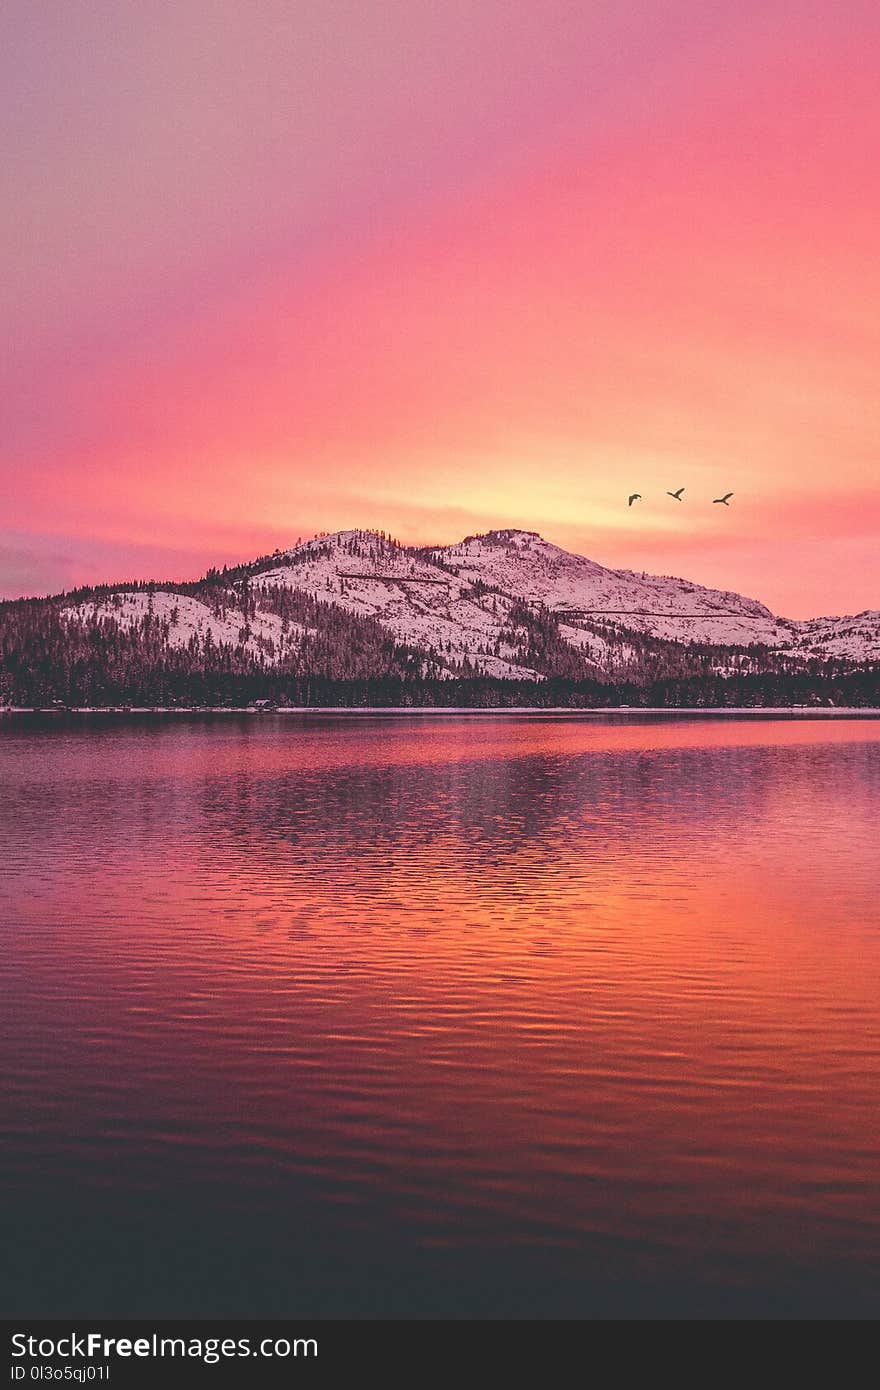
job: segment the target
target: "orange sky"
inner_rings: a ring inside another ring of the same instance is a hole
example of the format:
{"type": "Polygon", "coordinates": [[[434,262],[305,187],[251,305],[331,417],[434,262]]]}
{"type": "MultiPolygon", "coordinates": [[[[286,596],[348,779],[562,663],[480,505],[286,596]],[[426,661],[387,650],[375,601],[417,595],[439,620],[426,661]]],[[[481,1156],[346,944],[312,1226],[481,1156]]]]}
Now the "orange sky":
{"type": "Polygon", "coordinates": [[[729,13],[693,3],[582,6],[486,3],[471,14],[388,0],[375,6],[184,1],[163,25],[149,0],[129,26],[43,13],[13,2],[3,20],[9,99],[4,296],[12,350],[2,365],[0,594],[46,591],[93,579],[195,576],[209,564],[246,558],[320,529],[375,525],[410,541],[452,541],[469,532],[517,524],[610,565],[672,573],[757,596],[791,617],[880,607],[880,263],[880,188],[876,176],[880,110],[880,17],[869,4],[764,3],[729,13]],[[663,495],[685,484],[684,507],[663,495]],[[734,490],[729,511],[710,498],[734,490]]]}

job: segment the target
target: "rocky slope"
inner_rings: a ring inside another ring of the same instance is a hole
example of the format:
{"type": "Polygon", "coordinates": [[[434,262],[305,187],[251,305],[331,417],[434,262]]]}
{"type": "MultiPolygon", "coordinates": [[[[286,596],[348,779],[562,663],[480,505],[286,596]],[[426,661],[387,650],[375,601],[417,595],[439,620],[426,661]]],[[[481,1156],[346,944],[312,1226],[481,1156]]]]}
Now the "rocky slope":
{"type": "Polygon", "coordinates": [[[677,653],[701,652],[707,670],[762,669],[775,662],[793,666],[828,660],[853,665],[880,662],[880,611],[800,622],[777,617],[758,601],[679,579],[608,568],[557,547],[533,532],[503,529],[438,548],[409,548],[375,532],[355,530],[320,536],[233,570],[212,571],[200,585],[105,592],[67,605],[65,611],[76,621],[112,619],[124,626],[140,623],[148,616],[160,622],[172,647],[205,642],[242,648],[269,665],[294,655],[310,630],[306,624],[288,621],[279,611],[278,596],[290,589],[379,624],[395,641],[424,654],[426,666],[444,673],[535,679],[550,673],[548,649],[560,673],[611,676],[674,661],[677,653]]]}

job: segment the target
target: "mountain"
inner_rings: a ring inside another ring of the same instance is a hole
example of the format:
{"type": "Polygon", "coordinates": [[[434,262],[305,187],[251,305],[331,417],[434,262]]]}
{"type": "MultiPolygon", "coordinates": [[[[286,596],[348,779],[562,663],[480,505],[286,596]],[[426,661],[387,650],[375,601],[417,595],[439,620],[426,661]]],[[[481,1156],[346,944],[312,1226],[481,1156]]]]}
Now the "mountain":
{"type": "Polygon", "coordinates": [[[609,568],[560,548],[530,531],[497,530],[445,547],[406,547],[379,532],[353,530],[320,536],[232,569],[214,570],[193,584],[112,585],[54,597],[0,605],[0,697],[20,699],[36,682],[41,698],[58,684],[58,667],[67,673],[66,691],[100,700],[159,678],[159,691],[204,677],[205,691],[250,690],[261,677],[275,688],[293,680],[441,682],[482,678],[530,683],[552,680],[646,687],[659,681],[730,680],[735,676],[853,673],[880,664],[880,611],[802,621],[780,618],[756,600],[675,578],[609,568]]]}
{"type": "MultiPolygon", "coordinates": [[[[801,622],[776,617],[763,604],[728,591],[713,590],[681,579],[607,568],[550,543],[533,532],[499,529],[444,548],[412,548],[370,531],[345,531],[315,538],[226,574],[229,592],[295,589],[360,616],[375,618],[398,641],[434,655],[441,668],[459,673],[466,663],[476,672],[501,677],[534,678],[541,674],[523,655],[528,636],[521,608],[546,609],[556,619],[560,636],[592,669],[608,674],[626,663],[635,638],[647,636],[677,645],[696,643],[737,650],[758,646],[799,659],[838,658],[859,662],[880,660],[880,610],[846,618],[822,618],[801,622]]],[[[218,615],[202,596],[160,592],[115,595],[99,605],[77,604],[74,611],[137,621],[152,603],[153,611],[172,618],[171,643],[185,645],[194,633],[211,632],[214,642],[237,642],[244,626],[235,604],[218,615]]],[[[302,635],[296,624],[283,635],[281,618],[258,601],[245,642],[256,652],[295,646],[302,635]]]]}
{"type": "Polygon", "coordinates": [[[277,563],[259,576],[262,584],[297,586],[354,611],[374,615],[401,640],[440,651],[488,675],[538,675],[522,658],[522,626],[510,621],[522,606],[568,615],[579,611],[586,616],[558,618],[560,636],[596,670],[611,671],[627,657],[627,633],[646,634],[673,642],[694,641],[727,646],[760,643],[782,648],[792,639],[792,629],[757,602],[677,580],[608,569],[547,542],[534,532],[501,529],[443,548],[411,549],[365,532],[344,532],[310,541],[276,557],[277,563]]]}

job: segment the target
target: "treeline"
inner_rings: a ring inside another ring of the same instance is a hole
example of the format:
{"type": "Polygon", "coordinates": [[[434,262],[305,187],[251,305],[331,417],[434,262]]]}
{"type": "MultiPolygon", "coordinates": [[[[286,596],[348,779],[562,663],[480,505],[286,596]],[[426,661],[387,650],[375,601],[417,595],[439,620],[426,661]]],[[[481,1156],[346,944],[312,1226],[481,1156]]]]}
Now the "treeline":
{"type": "Polygon", "coordinates": [[[479,677],[438,680],[388,680],[336,683],[315,679],[295,685],[279,703],[311,706],[431,708],[608,708],[748,708],[804,706],[880,707],[880,665],[868,670],[843,673],[833,677],[802,673],[792,679],[776,673],[761,674],[751,673],[710,679],[660,680],[644,684],[551,678],[540,682],[479,677]]]}

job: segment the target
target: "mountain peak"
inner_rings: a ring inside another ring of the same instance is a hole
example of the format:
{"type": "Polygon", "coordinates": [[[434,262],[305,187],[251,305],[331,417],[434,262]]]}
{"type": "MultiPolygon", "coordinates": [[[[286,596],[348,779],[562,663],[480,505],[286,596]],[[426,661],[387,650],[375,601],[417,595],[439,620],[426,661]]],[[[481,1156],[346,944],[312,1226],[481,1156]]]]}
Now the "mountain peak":
{"type": "MultiPolygon", "coordinates": [[[[356,672],[360,646],[380,641],[382,629],[422,671],[533,680],[555,675],[590,674],[604,680],[638,678],[699,667],[721,673],[789,667],[802,670],[819,659],[850,663],[880,660],[880,613],[796,623],[778,618],[754,600],[673,577],[610,569],[547,541],[537,531],[500,526],[447,546],[407,546],[378,530],[355,528],[320,534],[233,570],[224,590],[213,571],[200,590],[191,586],[110,591],[68,604],[72,622],[160,627],[170,645],[188,648],[195,643],[235,650],[237,660],[285,667],[315,660],[313,624],[323,633],[317,651],[326,655],[324,639],[333,635],[335,669],[356,672]]],[[[395,660],[384,646],[381,661],[395,660]]]]}
{"type": "Polygon", "coordinates": [[[511,542],[522,541],[543,540],[538,532],[534,531],[515,528],[500,528],[491,530],[481,535],[467,537],[466,540],[482,540],[497,544],[503,544],[511,542]]]}
{"type": "Polygon", "coordinates": [[[483,533],[477,533],[466,537],[451,549],[460,549],[464,547],[493,547],[505,549],[516,548],[527,548],[536,543],[543,545],[548,545],[538,532],[516,528],[495,528],[483,533]]]}
{"type": "Polygon", "coordinates": [[[263,557],[254,564],[264,568],[263,560],[270,559],[279,565],[299,562],[308,556],[345,551],[351,553],[364,551],[370,548],[385,555],[403,549],[401,543],[390,535],[375,530],[360,528],[352,528],[330,533],[320,532],[306,540],[298,540],[295,544],[284,549],[276,549],[271,556],[263,557]]]}
{"type": "Polygon", "coordinates": [[[880,629],[875,614],[798,624],[774,616],[763,604],[735,593],[710,589],[684,579],[608,568],[546,540],[536,530],[499,526],[446,546],[406,546],[382,531],[360,528],[321,533],[282,552],[262,558],[247,568],[260,587],[301,590],[357,616],[378,620],[395,639],[427,654],[450,670],[471,669],[491,675],[536,676],[523,652],[517,623],[527,614],[548,613],[556,619],[560,640],[575,658],[604,673],[634,659],[646,640],[680,645],[702,644],[717,651],[786,651],[797,664],[821,656],[846,660],[876,659],[880,652],[880,629]]]}

